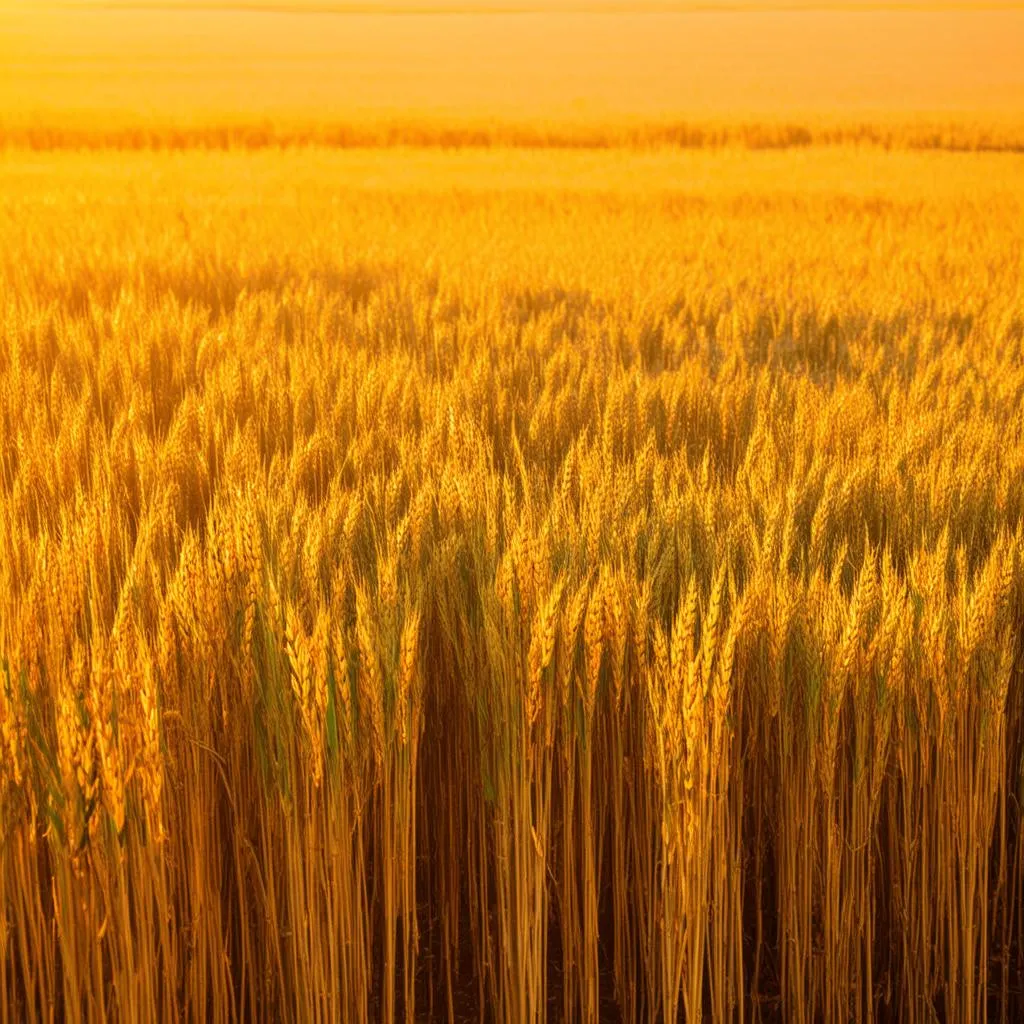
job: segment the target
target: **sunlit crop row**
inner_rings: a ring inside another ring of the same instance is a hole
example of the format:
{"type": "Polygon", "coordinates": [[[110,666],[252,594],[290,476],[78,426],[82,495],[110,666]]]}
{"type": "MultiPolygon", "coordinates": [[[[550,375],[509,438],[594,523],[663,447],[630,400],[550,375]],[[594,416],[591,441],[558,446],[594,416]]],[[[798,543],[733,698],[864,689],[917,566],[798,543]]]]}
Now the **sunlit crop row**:
{"type": "Polygon", "coordinates": [[[1019,157],[812,149],[789,153],[333,152],[0,154],[0,1020],[787,1020],[1009,1021],[1024,1011],[1024,245],[1024,166],[1019,157]]]}

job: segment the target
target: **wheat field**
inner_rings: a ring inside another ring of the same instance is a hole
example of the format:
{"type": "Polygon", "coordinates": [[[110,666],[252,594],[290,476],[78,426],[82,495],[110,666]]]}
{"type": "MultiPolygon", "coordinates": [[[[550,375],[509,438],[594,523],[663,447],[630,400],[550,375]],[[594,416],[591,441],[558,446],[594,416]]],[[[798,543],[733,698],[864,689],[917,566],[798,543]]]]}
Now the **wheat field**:
{"type": "Polygon", "coordinates": [[[373,139],[354,149],[321,138],[107,138],[97,147],[40,134],[7,138],[0,165],[0,1024],[28,1021],[788,1021],[1011,1022],[1024,1012],[1024,156],[975,131],[913,137],[860,127],[826,137],[720,129],[689,140],[654,135],[543,149],[512,136],[373,139]]]}

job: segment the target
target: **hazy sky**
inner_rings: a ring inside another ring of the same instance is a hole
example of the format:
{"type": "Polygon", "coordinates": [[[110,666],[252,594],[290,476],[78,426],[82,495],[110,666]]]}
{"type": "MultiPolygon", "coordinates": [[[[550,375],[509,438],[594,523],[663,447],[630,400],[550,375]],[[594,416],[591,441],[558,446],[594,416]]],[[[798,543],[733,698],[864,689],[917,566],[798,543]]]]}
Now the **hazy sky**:
{"type": "Polygon", "coordinates": [[[1024,115],[1024,4],[881,4],[863,0],[829,4],[646,0],[631,5],[618,0],[481,0],[388,0],[383,4],[353,0],[228,0],[215,4],[178,0],[150,3],[25,0],[0,0],[0,105],[10,113],[76,109],[184,118],[210,112],[241,115],[291,113],[330,116],[381,111],[510,116],[676,115],[838,112],[985,111],[1024,115]]]}

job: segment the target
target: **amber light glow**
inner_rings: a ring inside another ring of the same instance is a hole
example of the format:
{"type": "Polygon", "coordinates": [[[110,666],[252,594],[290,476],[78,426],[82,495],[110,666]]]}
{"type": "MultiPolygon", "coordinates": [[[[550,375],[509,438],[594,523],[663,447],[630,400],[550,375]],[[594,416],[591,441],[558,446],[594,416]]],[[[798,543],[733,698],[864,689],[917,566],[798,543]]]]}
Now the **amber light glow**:
{"type": "Polygon", "coordinates": [[[371,112],[595,118],[610,115],[700,116],[734,114],[878,113],[888,111],[1019,113],[1024,99],[1024,9],[1017,6],[846,3],[836,5],[688,3],[439,3],[249,2],[195,3],[184,0],[149,3],[28,1],[0,6],[0,96],[6,113],[92,110],[189,118],[211,114],[343,116],[371,112]]]}
{"type": "Polygon", "coordinates": [[[543,1024],[885,1024],[1024,1021],[1024,10],[1012,5],[494,3],[124,2],[0,3],[0,1023],[543,1024]]]}

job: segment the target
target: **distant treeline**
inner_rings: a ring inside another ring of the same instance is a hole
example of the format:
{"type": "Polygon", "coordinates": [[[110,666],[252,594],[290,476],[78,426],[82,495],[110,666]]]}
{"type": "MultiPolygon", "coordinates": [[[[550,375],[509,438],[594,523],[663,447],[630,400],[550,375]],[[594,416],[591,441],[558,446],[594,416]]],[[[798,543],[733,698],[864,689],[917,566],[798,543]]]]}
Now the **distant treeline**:
{"type": "Polygon", "coordinates": [[[547,124],[540,122],[442,122],[392,119],[375,121],[303,124],[284,122],[215,122],[186,125],[175,124],[30,122],[0,124],[0,147],[40,150],[254,150],[285,147],[372,148],[402,146],[444,148],[575,148],[582,149],[676,147],[690,149],[730,147],[753,149],[785,149],[818,145],[864,145],[884,148],[957,151],[1024,152],[1024,123],[993,126],[979,123],[867,123],[699,122],[669,121],[627,124],[547,124]]]}

